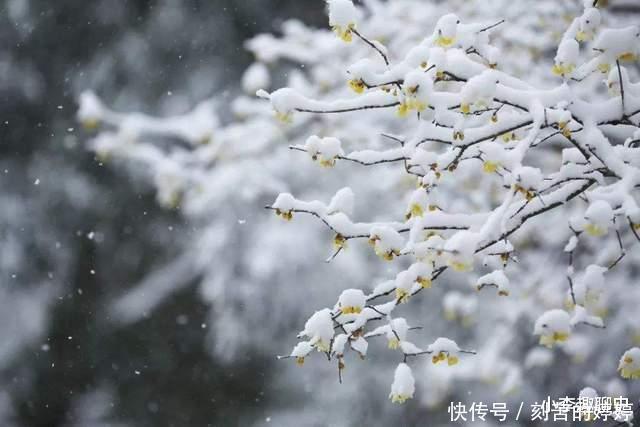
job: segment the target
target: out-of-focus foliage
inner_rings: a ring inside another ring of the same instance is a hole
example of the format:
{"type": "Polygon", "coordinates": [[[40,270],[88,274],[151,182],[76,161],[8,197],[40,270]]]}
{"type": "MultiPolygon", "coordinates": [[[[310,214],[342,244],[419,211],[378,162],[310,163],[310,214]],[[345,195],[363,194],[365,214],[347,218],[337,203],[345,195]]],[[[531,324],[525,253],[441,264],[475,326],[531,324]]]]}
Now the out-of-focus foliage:
{"type": "Polygon", "coordinates": [[[180,255],[193,230],[176,213],[158,208],[148,185],[122,177],[100,163],[82,145],[85,138],[75,119],[77,95],[87,87],[109,94],[111,102],[134,109],[146,107],[162,113],[175,113],[202,99],[237,86],[235,75],[252,59],[241,47],[242,41],[260,31],[271,31],[282,16],[294,14],[312,22],[321,16],[322,6],[304,7],[297,1],[273,1],[265,12],[265,1],[159,1],[1,0],[0,5],[0,202],[1,247],[0,252],[0,424],[4,426],[41,425],[215,425],[231,418],[248,425],[266,401],[264,393],[273,361],[257,351],[219,362],[205,346],[213,325],[209,323],[208,309],[193,286],[184,288],[131,328],[124,328],[109,310],[110,304],[135,282],[180,255]]]}

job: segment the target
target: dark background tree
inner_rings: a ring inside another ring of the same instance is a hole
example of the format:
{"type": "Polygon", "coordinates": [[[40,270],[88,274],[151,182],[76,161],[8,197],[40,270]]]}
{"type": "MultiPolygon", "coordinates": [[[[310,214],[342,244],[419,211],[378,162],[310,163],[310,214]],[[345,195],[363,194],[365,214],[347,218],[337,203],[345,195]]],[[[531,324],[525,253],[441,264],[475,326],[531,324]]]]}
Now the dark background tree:
{"type": "Polygon", "coordinates": [[[225,0],[151,1],[135,0],[55,1],[3,0],[0,4],[0,179],[2,213],[0,217],[0,274],[4,325],[0,330],[0,385],[6,395],[0,396],[0,420],[4,425],[31,426],[100,425],[172,426],[245,424],[258,415],[267,398],[263,393],[274,358],[256,351],[230,364],[215,360],[205,347],[206,311],[194,287],[187,287],[142,321],[125,328],[116,328],[104,310],[108,301],[180,251],[174,234],[190,230],[176,213],[158,208],[151,189],[105,167],[82,148],[83,135],[74,119],[77,94],[90,87],[116,107],[162,114],[180,112],[216,93],[234,93],[240,72],[251,60],[241,47],[244,40],[259,32],[276,30],[281,18],[296,17],[311,23],[323,23],[323,2],[301,2],[297,0],[225,0]]]}

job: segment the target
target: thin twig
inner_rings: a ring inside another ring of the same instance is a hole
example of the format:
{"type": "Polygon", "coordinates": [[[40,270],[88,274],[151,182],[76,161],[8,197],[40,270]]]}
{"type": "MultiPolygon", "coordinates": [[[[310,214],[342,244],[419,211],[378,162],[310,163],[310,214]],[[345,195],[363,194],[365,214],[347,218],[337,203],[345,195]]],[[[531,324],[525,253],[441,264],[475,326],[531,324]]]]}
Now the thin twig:
{"type": "Polygon", "coordinates": [[[623,80],[621,68],[620,64],[619,59],[616,59],[616,62],[619,79],[621,93],[622,111],[623,118],[625,118],[625,110],[626,112],[625,103],[625,93],[623,80]]]}
{"type": "Polygon", "coordinates": [[[306,113],[321,114],[333,114],[350,112],[366,110],[377,109],[391,108],[400,105],[399,101],[393,103],[378,105],[367,105],[359,107],[354,107],[346,108],[331,110],[319,110],[299,108],[295,108],[295,111],[300,112],[306,113]]]}
{"type": "Polygon", "coordinates": [[[387,55],[374,43],[365,37],[361,34],[355,29],[352,29],[352,32],[363,41],[377,52],[378,52],[383,59],[385,63],[388,67],[389,61],[387,55]]]}
{"type": "Polygon", "coordinates": [[[488,31],[504,23],[505,21],[503,18],[502,20],[496,23],[482,29],[477,32],[479,33],[487,31],[488,31]]]}

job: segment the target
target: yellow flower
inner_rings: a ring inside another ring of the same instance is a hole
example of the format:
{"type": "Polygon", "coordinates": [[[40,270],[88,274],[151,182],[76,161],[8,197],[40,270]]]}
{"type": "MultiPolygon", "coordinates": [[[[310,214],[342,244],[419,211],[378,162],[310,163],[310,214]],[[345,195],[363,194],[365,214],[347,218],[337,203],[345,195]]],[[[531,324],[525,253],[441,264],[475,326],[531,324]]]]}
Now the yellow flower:
{"type": "Polygon", "coordinates": [[[516,139],[516,137],[515,133],[511,132],[512,133],[506,133],[502,135],[501,134],[502,141],[506,143],[516,139]]]}
{"type": "Polygon", "coordinates": [[[442,361],[447,361],[448,366],[451,366],[456,365],[459,361],[458,357],[454,355],[447,355],[444,351],[432,356],[432,362],[433,364],[437,364],[442,361]]]}
{"type": "Polygon", "coordinates": [[[285,220],[287,221],[291,221],[293,216],[293,212],[291,210],[287,211],[283,211],[279,209],[276,209],[275,211],[276,215],[281,217],[285,220]]]}
{"type": "Polygon", "coordinates": [[[328,352],[330,348],[329,344],[322,340],[319,340],[314,344],[317,350],[321,352],[328,352]]]}
{"type": "Polygon", "coordinates": [[[425,111],[424,110],[428,107],[425,103],[414,98],[410,98],[407,103],[409,108],[410,109],[415,110],[419,112],[425,111]]]}
{"type": "Polygon", "coordinates": [[[409,300],[410,296],[410,293],[406,290],[401,288],[397,288],[395,292],[396,298],[396,300],[400,303],[405,303],[409,300]]]}
{"type": "Polygon", "coordinates": [[[526,200],[528,201],[532,200],[535,196],[535,193],[522,187],[518,185],[516,185],[515,189],[517,190],[515,191],[522,193],[526,200]]]}
{"type": "Polygon", "coordinates": [[[558,63],[553,66],[552,69],[553,74],[563,77],[564,77],[572,73],[575,68],[575,65],[573,64],[558,63]]]}
{"type": "Polygon", "coordinates": [[[463,114],[469,114],[470,112],[470,104],[466,103],[462,103],[464,104],[461,104],[460,109],[463,114]]]}
{"type": "Polygon", "coordinates": [[[485,161],[483,164],[483,171],[487,173],[495,173],[500,165],[496,162],[490,161],[485,161]]]}
{"type": "Polygon", "coordinates": [[[333,241],[334,247],[337,249],[341,248],[345,249],[347,245],[347,240],[344,236],[340,234],[336,234],[333,241]]]}
{"type": "Polygon", "coordinates": [[[454,271],[459,272],[468,272],[472,270],[472,266],[470,263],[456,260],[450,260],[449,265],[454,271]]]}
{"type": "Polygon", "coordinates": [[[336,159],[334,158],[330,158],[332,159],[323,159],[319,161],[319,164],[323,167],[334,167],[336,163],[336,159]]]}
{"type": "Polygon", "coordinates": [[[563,136],[567,137],[565,138],[570,138],[571,136],[571,132],[569,128],[568,127],[568,123],[566,122],[560,122],[559,121],[558,126],[563,136]]]}
{"type": "Polygon", "coordinates": [[[460,141],[464,140],[464,132],[459,130],[455,130],[453,134],[453,139],[455,140],[459,139],[460,141]]]}
{"type": "Polygon", "coordinates": [[[303,357],[296,357],[296,364],[299,366],[303,366],[304,364],[305,358],[303,357]]]}
{"type": "Polygon", "coordinates": [[[361,94],[365,91],[366,87],[365,82],[361,79],[352,79],[348,81],[348,83],[349,87],[355,92],[359,94],[361,94]]]}
{"type": "Polygon", "coordinates": [[[392,394],[391,397],[392,402],[401,404],[405,402],[410,399],[411,399],[411,396],[403,394],[392,394]]]}
{"type": "Polygon", "coordinates": [[[595,224],[590,223],[585,226],[585,231],[590,235],[594,237],[598,237],[602,236],[607,233],[606,232],[607,230],[595,224]]]}
{"type": "Polygon", "coordinates": [[[337,25],[333,27],[332,28],[332,29],[340,39],[347,43],[352,41],[352,32],[355,28],[355,23],[351,23],[345,28],[337,25]]]}
{"type": "Polygon", "coordinates": [[[388,348],[394,350],[398,349],[400,344],[400,341],[396,338],[392,338],[388,340],[388,348]]]}
{"type": "Polygon", "coordinates": [[[418,204],[417,203],[413,203],[410,207],[407,215],[407,219],[411,218],[412,217],[422,217],[424,213],[424,209],[418,204]]]}
{"type": "Polygon", "coordinates": [[[426,278],[419,276],[416,281],[423,289],[428,289],[432,287],[432,281],[430,278],[426,278]]]}
{"type": "Polygon", "coordinates": [[[597,67],[600,72],[604,74],[608,74],[609,73],[611,69],[611,65],[608,63],[602,63],[597,66],[597,67]]]}
{"type": "Polygon", "coordinates": [[[407,103],[402,103],[398,106],[397,111],[397,115],[402,118],[406,117],[408,114],[410,110],[407,103]]]}
{"type": "Polygon", "coordinates": [[[578,31],[576,35],[576,39],[578,42],[582,42],[591,40],[591,34],[587,33],[583,31],[578,31]]]}
{"type": "Polygon", "coordinates": [[[640,379],[640,369],[638,370],[633,371],[629,370],[623,368],[623,369],[620,370],[621,374],[622,377],[626,379],[640,379]]]}
{"type": "Polygon", "coordinates": [[[443,361],[446,359],[446,355],[442,352],[441,352],[433,356],[432,357],[432,363],[435,364],[440,363],[438,362],[443,361]]]}
{"type": "Polygon", "coordinates": [[[559,343],[566,342],[569,337],[569,333],[559,332],[553,332],[551,335],[547,334],[541,335],[539,343],[549,348],[552,348],[554,344],[559,343]]]}
{"type": "Polygon", "coordinates": [[[618,371],[621,377],[630,380],[635,380],[640,379],[640,363],[636,362],[632,353],[636,354],[640,353],[636,347],[634,349],[627,351],[622,358],[618,367],[618,371]]]}
{"type": "Polygon", "coordinates": [[[625,52],[618,56],[618,60],[622,62],[635,62],[638,58],[638,57],[635,53],[631,52],[625,52]]]}
{"type": "Polygon", "coordinates": [[[82,121],[82,125],[85,129],[90,131],[95,129],[100,125],[100,121],[97,119],[91,118],[87,118],[82,121]]]}
{"type": "Polygon", "coordinates": [[[449,47],[454,44],[455,40],[456,40],[455,37],[450,37],[440,36],[436,38],[435,43],[437,46],[445,48],[449,47]]]}
{"type": "Polygon", "coordinates": [[[344,314],[357,314],[361,313],[362,309],[362,307],[356,306],[346,306],[341,308],[341,313],[344,314]]]}
{"type": "Polygon", "coordinates": [[[288,124],[292,123],[292,113],[290,112],[285,113],[279,112],[276,111],[276,116],[277,120],[283,123],[288,124]]]}
{"type": "Polygon", "coordinates": [[[387,261],[391,261],[395,258],[393,257],[397,254],[393,251],[386,251],[388,252],[378,253],[378,254],[381,258],[387,261]]]}

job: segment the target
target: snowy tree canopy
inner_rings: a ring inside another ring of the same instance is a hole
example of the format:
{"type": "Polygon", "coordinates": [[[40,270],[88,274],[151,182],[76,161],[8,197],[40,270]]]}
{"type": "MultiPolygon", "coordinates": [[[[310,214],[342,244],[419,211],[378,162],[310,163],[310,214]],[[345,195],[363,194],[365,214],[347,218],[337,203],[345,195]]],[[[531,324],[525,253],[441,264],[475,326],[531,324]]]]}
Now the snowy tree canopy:
{"type": "MultiPolygon", "coordinates": [[[[392,385],[388,398],[400,404],[425,392],[424,405],[436,406],[464,380],[491,383],[499,393],[549,394],[542,384],[524,382],[525,375],[570,360],[578,364],[553,391],[581,390],[588,386],[614,396],[631,390],[638,373],[640,326],[634,316],[640,292],[633,282],[640,255],[640,210],[637,197],[640,186],[640,88],[636,66],[640,49],[640,28],[598,2],[483,2],[456,0],[426,4],[418,0],[375,1],[328,0],[328,29],[311,29],[296,21],[285,22],[282,37],[262,34],[246,43],[257,59],[243,77],[244,94],[230,102],[231,120],[219,99],[205,101],[183,116],[164,118],[112,111],[91,92],[81,96],[78,117],[87,127],[101,129],[88,145],[102,159],[120,159],[141,165],[158,190],[158,201],[195,219],[203,230],[186,262],[205,276],[202,288],[227,337],[218,347],[230,352],[244,340],[254,341],[297,328],[298,340],[283,357],[302,365],[318,352],[335,365],[342,382],[351,358],[364,359],[386,350],[396,369],[382,381],[392,385]],[[285,225],[258,214],[242,236],[227,227],[264,203],[285,225]],[[249,319],[233,320],[235,301],[251,306],[249,319]],[[310,223],[288,232],[305,215],[316,219],[321,228],[310,223]],[[307,313],[303,326],[289,323],[300,308],[307,313]],[[240,280],[228,281],[238,267],[245,269],[240,280]],[[304,66],[283,72],[287,60],[304,66]],[[324,260],[335,275],[326,281],[324,260]],[[291,295],[306,289],[303,300],[291,295]],[[327,257],[309,260],[324,250],[327,257]],[[267,290],[259,283],[277,283],[267,290]],[[264,333],[250,336],[255,327],[264,333]]],[[[142,301],[133,292],[113,308],[126,317],[153,308],[154,302],[142,301]]],[[[352,382],[365,375],[378,375],[364,367],[352,382]]]]}
{"type": "MultiPolygon", "coordinates": [[[[431,34],[395,60],[391,50],[359,33],[356,9],[349,1],[329,1],[329,11],[340,39],[351,43],[351,32],[379,55],[378,61],[367,57],[348,68],[349,85],[360,97],[312,97],[294,88],[283,88],[270,93],[261,90],[258,95],[270,101],[279,119],[290,123],[297,114],[335,114],[382,109],[405,120],[400,135],[385,135],[396,147],[345,151],[339,138],[310,136],[305,144],[291,146],[327,166],[343,161],[371,167],[385,163],[397,163],[416,183],[416,189],[397,196],[397,204],[408,200],[405,217],[362,222],[319,201],[304,201],[282,193],[269,208],[287,220],[301,213],[319,218],[335,236],[336,256],[350,240],[367,239],[377,255],[387,261],[408,260],[409,268],[400,270],[394,280],[362,297],[358,308],[345,310],[339,302],[323,317],[328,334],[321,340],[308,343],[331,357],[330,329],[347,334],[347,341],[359,344],[371,321],[391,322],[402,304],[431,288],[439,277],[450,270],[460,273],[491,271],[478,279],[477,290],[493,285],[506,299],[512,295],[508,277],[517,253],[524,258],[528,254],[512,241],[526,223],[553,210],[564,210],[569,221],[557,226],[571,230],[565,250],[568,254],[566,307],[547,310],[537,319],[533,333],[540,336],[540,343],[549,347],[568,340],[573,331],[585,326],[606,327],[598,308],[607,276],[624,258],[632,237],[639,242],[640,212],[637,202],[640,174],[635,154],[640,135],[640,95],[625,65],[637,61],[640,47],[640,27],[609,28],[601,24],[600,10],[589,0],[562,36],[551,72],[559,78],[548,88],[533,84],[500,69],[499,51],[491,42],[491,31],[501,24],[466,23],[452,13],[438,19],[431,34]],[[574,253],[595,240],[617,242],[618,253],[601,254],[583,271],[574,267],[574,253]],[[485,206],[472,205],[468,182],[474,182],[472,191],[487,195],[485,206]],[[456,203],[435,203],[451,192],[460,198],[456,203]],[[609,92],[603,94],[594,80],[603,81],[609,92]],[[579,293],[573,283],[580,277],[579,293]]],[[[400,348],[405,363],[410,355],[432,354],[434,364],[447,357],[450,365],[458,363],[458,345],[448,339],[444,347],[436,345],[445,338],[440,338],[424,351],[409,342],[400,348]]],[[[627,379],[635,374],[621,362],[621,371],[627,379]]],[[[334,338],[343,348],[345,339],[334,338]]]]}

